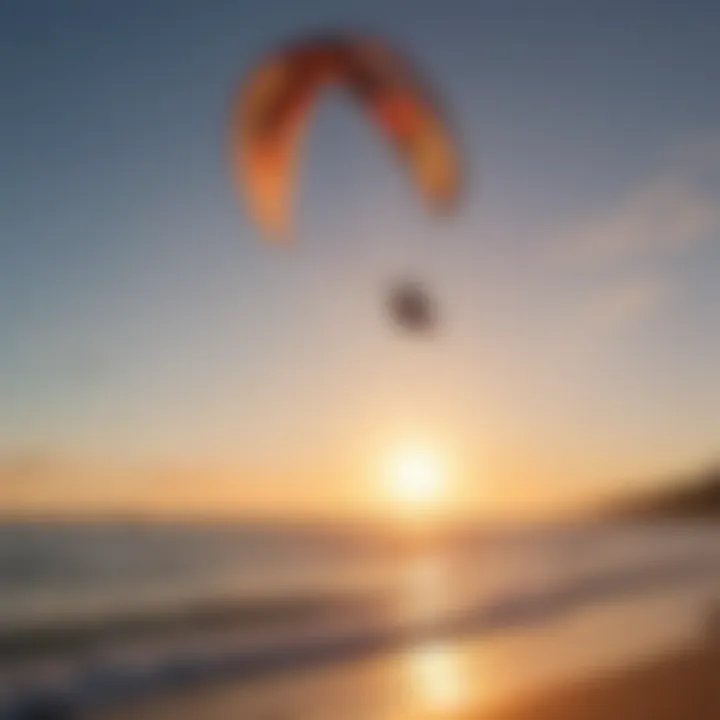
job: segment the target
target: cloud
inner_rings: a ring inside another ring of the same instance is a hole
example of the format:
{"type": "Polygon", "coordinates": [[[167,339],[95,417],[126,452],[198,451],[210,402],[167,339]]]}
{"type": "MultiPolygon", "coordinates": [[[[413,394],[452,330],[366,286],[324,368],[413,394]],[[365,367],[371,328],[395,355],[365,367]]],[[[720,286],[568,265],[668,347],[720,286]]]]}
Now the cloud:
{"type": "Polygon", "coordinates": [[[98,489],[93,483],[100,477],[105,478],[97,462],[51,448],[27,448],[7,451],[0,455],[0,514],[7,512],[40,510],[59,511],[91,505],[97,499],[98,489]]]}
{"type": "Polygon", "coordinates": [[[248,473],[232,462],[225,463],[190,465],[183,463],[177,465],[148,461],[137,464],[123,462],[112,458],[56,451],[50,448],[6,450],[0,457],[0,519],[4,514],[39,515],[102,516],[115,513],[166,515],[175,513],[188,514],[228,514],[264,501],[269,504],[274,501],[275,491],[271,476],[263,476],[263,482],[256,484],[243,484],[241,494],[238,490],[238,477],[249,477],[248,473]]]}
{"type": "Polygon", "coordinates": [[[720,138],[710,138],[682,146],[668,155],[669,161],[664,170],[639,183],[608,207],[580,220],[560,225],[550,245],[560,250],[560,256],[576,266],[608,264],[637,259],[656,258],[664,254],[690,251],[720,231],[720,138]]]}
{"type": "Polygon", "coordinates": [[[23,486],[45,482],[56,473],[62,464],[48,453],[37,451],[11,452],[0,458],[0,488],[23,486]]]}
{"type": "Polygon", "coordinates": [[[0,457],[0,513],[43,501],[57,493],[60,482],[68,474],[65,463],[42,451],[29,450],[23,451],[9,452],[0,457]]]}
{"type": "Polygon", "coordinates": [[[606,286],[580,308],[579,317],[580,324],[585,333],[596,339],[607,339],[630,331],[662,307],[672,293],[672,285],[663,278],[649,275],[644,277],[634,277],[606,286]]]}
{"type": "Polygon", "coordinates": [[[580,286],[574,305],[574,320],[582,336],[598,340],[624,334],[637,327],[672,300],[680,282],[671,265],[672,261],[695,250],[720,232],[720,138],[684,147],[671,158],[673,162],[666,170],[638,184],[615,203],[604,210],[558,227],[550,244],[556,268],[569,275],[575,287],[580,286]]]}
{"type": "Polygon", "coordinates": [[[720,231],[720,204],[687,177],[664,176],[655,179],[637,188],[610,211],[562,230],[558,241],[573,260],[592,263],[622,260],[657,254],[661,252],[685,251],[694,247],[715,232],[720,231]]]}

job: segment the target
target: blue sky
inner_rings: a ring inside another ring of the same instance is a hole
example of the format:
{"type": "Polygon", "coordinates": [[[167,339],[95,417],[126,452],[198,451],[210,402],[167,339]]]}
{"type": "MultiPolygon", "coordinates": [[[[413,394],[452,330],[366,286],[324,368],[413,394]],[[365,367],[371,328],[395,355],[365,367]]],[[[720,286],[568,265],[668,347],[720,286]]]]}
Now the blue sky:
{"type": "Polygon", "coordinates": [[[591,497],[705,461],[717,451],[720,428],[720,334],[717,330],[720,282],[720,52],[717,42],[720,9],[714,2],[371,0],[362,4],[324,1],[126,0],[120,3],[7,0],[0,11],[0,78],[4,100],[0,123],[0,501],[5,486],[8,507],[36,496],[142,504],[154,482],[161,496],[174,473],[229,478],[207,493],[225,499],[229,484],[241,510],[259,493],[313,498],[331,481],[339,507],[364,493],[361,467],[405,435],[419,434],[459,457],[467,485],[456,496],[510,505],[551,498],[591,497]],[[442,90],[457,122],[471,173],[465,206],[447,223],[429,219],[366,120],[339,99],[323,104],[308,139],[296,249],[283,253],[262,244],[235,200],[224,155],[230,97],[244,72],[277,42],[309,30],[338,26],[365,27],[385,33],[414,55],[442,90]],[[445,320],[442,337],[430,344],[411,344],[394,336],[382,315],[382,288],[406,268],[424,278],[440,301],[445,320]]]}

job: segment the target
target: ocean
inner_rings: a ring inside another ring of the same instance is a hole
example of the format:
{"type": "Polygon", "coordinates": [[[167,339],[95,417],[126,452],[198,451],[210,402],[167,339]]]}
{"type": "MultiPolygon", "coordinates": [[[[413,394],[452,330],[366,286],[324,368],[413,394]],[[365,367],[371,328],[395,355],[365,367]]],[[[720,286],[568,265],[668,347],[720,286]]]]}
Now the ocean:
{"type": "Polygon", "coordinates": [[[633,660],[666,647],[699,641],[720,598],[720,528],[711,524],[524,526],[466,529],[420,545],[400,542],[385,532],[337,526],[262,524],[6,522],[0,525],[0,718],[22,717],[21,710],[42,702],[84,713],[120,712],[138,702],[174,696],[180,689],[221,681],[245,686],[240,702],[253,709],[264,703],[289,719],[288,708],[274,708],[282,694],[267,691],[267,678],[284,677],[285,688],[314,671],[329,690],[337,684],[328,676],[340,671],[358,695],[357,716],[370,720],[395,703],[415,701],[427,691],[426,705],[486,700],[633,660]],[[415,694],[376,689],[370,699],[362,689],[367,674],[352,671],[378,656],[396,658],[392,667],[405,667],[398,659],[410,657],[417,677],[415,694]],[[461,682],[462,671],[474,680],[461,682]]]}

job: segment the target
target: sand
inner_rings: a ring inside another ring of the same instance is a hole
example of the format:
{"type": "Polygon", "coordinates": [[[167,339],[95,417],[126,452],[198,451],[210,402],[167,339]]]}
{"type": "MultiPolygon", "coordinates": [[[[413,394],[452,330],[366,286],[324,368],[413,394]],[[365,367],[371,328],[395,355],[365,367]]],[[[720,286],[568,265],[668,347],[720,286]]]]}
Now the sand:
{"type": "Polygon", "coordinates": [[[648,661],[638,666],[561,689],[555,689],[491,711],[474,712],[452,720],[720,720],[720,643],[648,661]]]}

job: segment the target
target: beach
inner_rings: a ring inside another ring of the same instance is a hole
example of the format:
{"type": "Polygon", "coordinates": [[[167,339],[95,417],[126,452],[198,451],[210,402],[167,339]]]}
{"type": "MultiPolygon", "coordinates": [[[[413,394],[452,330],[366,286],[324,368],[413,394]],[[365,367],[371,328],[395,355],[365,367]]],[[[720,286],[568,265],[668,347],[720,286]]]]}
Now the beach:
{"type": "MultiPolygon", "coordinates": [[[[573,720],[716,720],[720,715],[720,643],[683,647],[632,665],[580,681],[566,683],[495,703],[482,704],[462,710],[434,711],[413,710],[410,706],[393,716],[410,720],[573,720]]],[[[293,720],[297,718],[341,718],[370,717],[362,705],[324,707],[317,712],[307,711],[300,696],[296,697],[287,712],[265,713],[262,707],[248,708],[249,691],[230,684],[204,691],[183,693],[171,698],[133,705],[129,708],[90,716],[88,720],[121,720],[130,717],[140,720],[189,720],[202,718],[210,720],[239,717],[255,720],[293,720]]],[[[342,693],[348,675],[341,674],[340,683],[334,687],[336,697],[342,693]]],[[[385,720],[389,715],[387,709],[373,716],[385,720]]],[[[309,694],[318,689],[308,677],[309,694]]],[[[272,694],[272,686],[264,685],[259,691],[272,694]]],[[[286,687],[280,681],[276,689],[282,693],[286,687]]]]}
{"type": "Polygon", "coordinates": [[[648,660],[642,665],[589,680],[569,687],[554,689],[490,711],[477,711],[467,714],[464,720],[706,720],[714,720],[720,716],[720,646],[686,649],[658,659],[648,660]]]}
{"type": "MultiPolygon", "coordinates": [[[[47,587],[43,570],[64,553],[60,538],[71,548],[91,531],[83,528],[47,529],[41,555],[39,534],[32,535],[38,577],[15,585],[16,623],[0,631],[0,718],[23,718],[39,707],[89,720],[137,718],[287,718],[291,720],[378,720],[423,717],[509,717],[586,717],[536,711],[536,707],[601,708],[606,695],[632,708],[655,699],[649,689],[658,681],[671,696],[664,707],[692,695],[701,710],[713,706],[711,678],[720,674],[712,611],[720,597],[717,528],[692,524],[673,528],[652,526],[517,529],[481,539],[465,539],[390,560],[387,550],[316,532],[242,529],[219,535],[218,530],[154,529],[151,535],[118,536],[117,528],[93,528],[91,535],[124,561],[112,572],[136,599],[132,606],[106,604],[93,615],[83,614],[84,603],[73,614],[59,615],[65,609],[110,584],[107,565],[99,579],[90,552],[85,566],[76,565],[75,583],[57,587],[56,623],[48,624],[49,606],[31,615],[23,601],[47,587]],[[172,603],[157,597],[145,579],[159,545],[192,552],[193,564],[176,565],[178,595],[172,603]],[[246,547],[272,561],[273,577],[267,576],[260,594],[257,576],[248,579],[249,560],[239,552],[246,547]],[[225,584],[236,592],[218,595],[219,580],[228,577],[248,580],[225,584]],[[297,583],[297,568],[315,570],[308,583],[297,583]],[[212,571],[210,559],[233,558],[212,571]],[[360,578],[341,577],[337,569],[361,573],[360,578]],[[132,572],[126,558],[140,557],[132,572]]],[[[8,577],[17,564],[5,561],[8,577]]]]}

